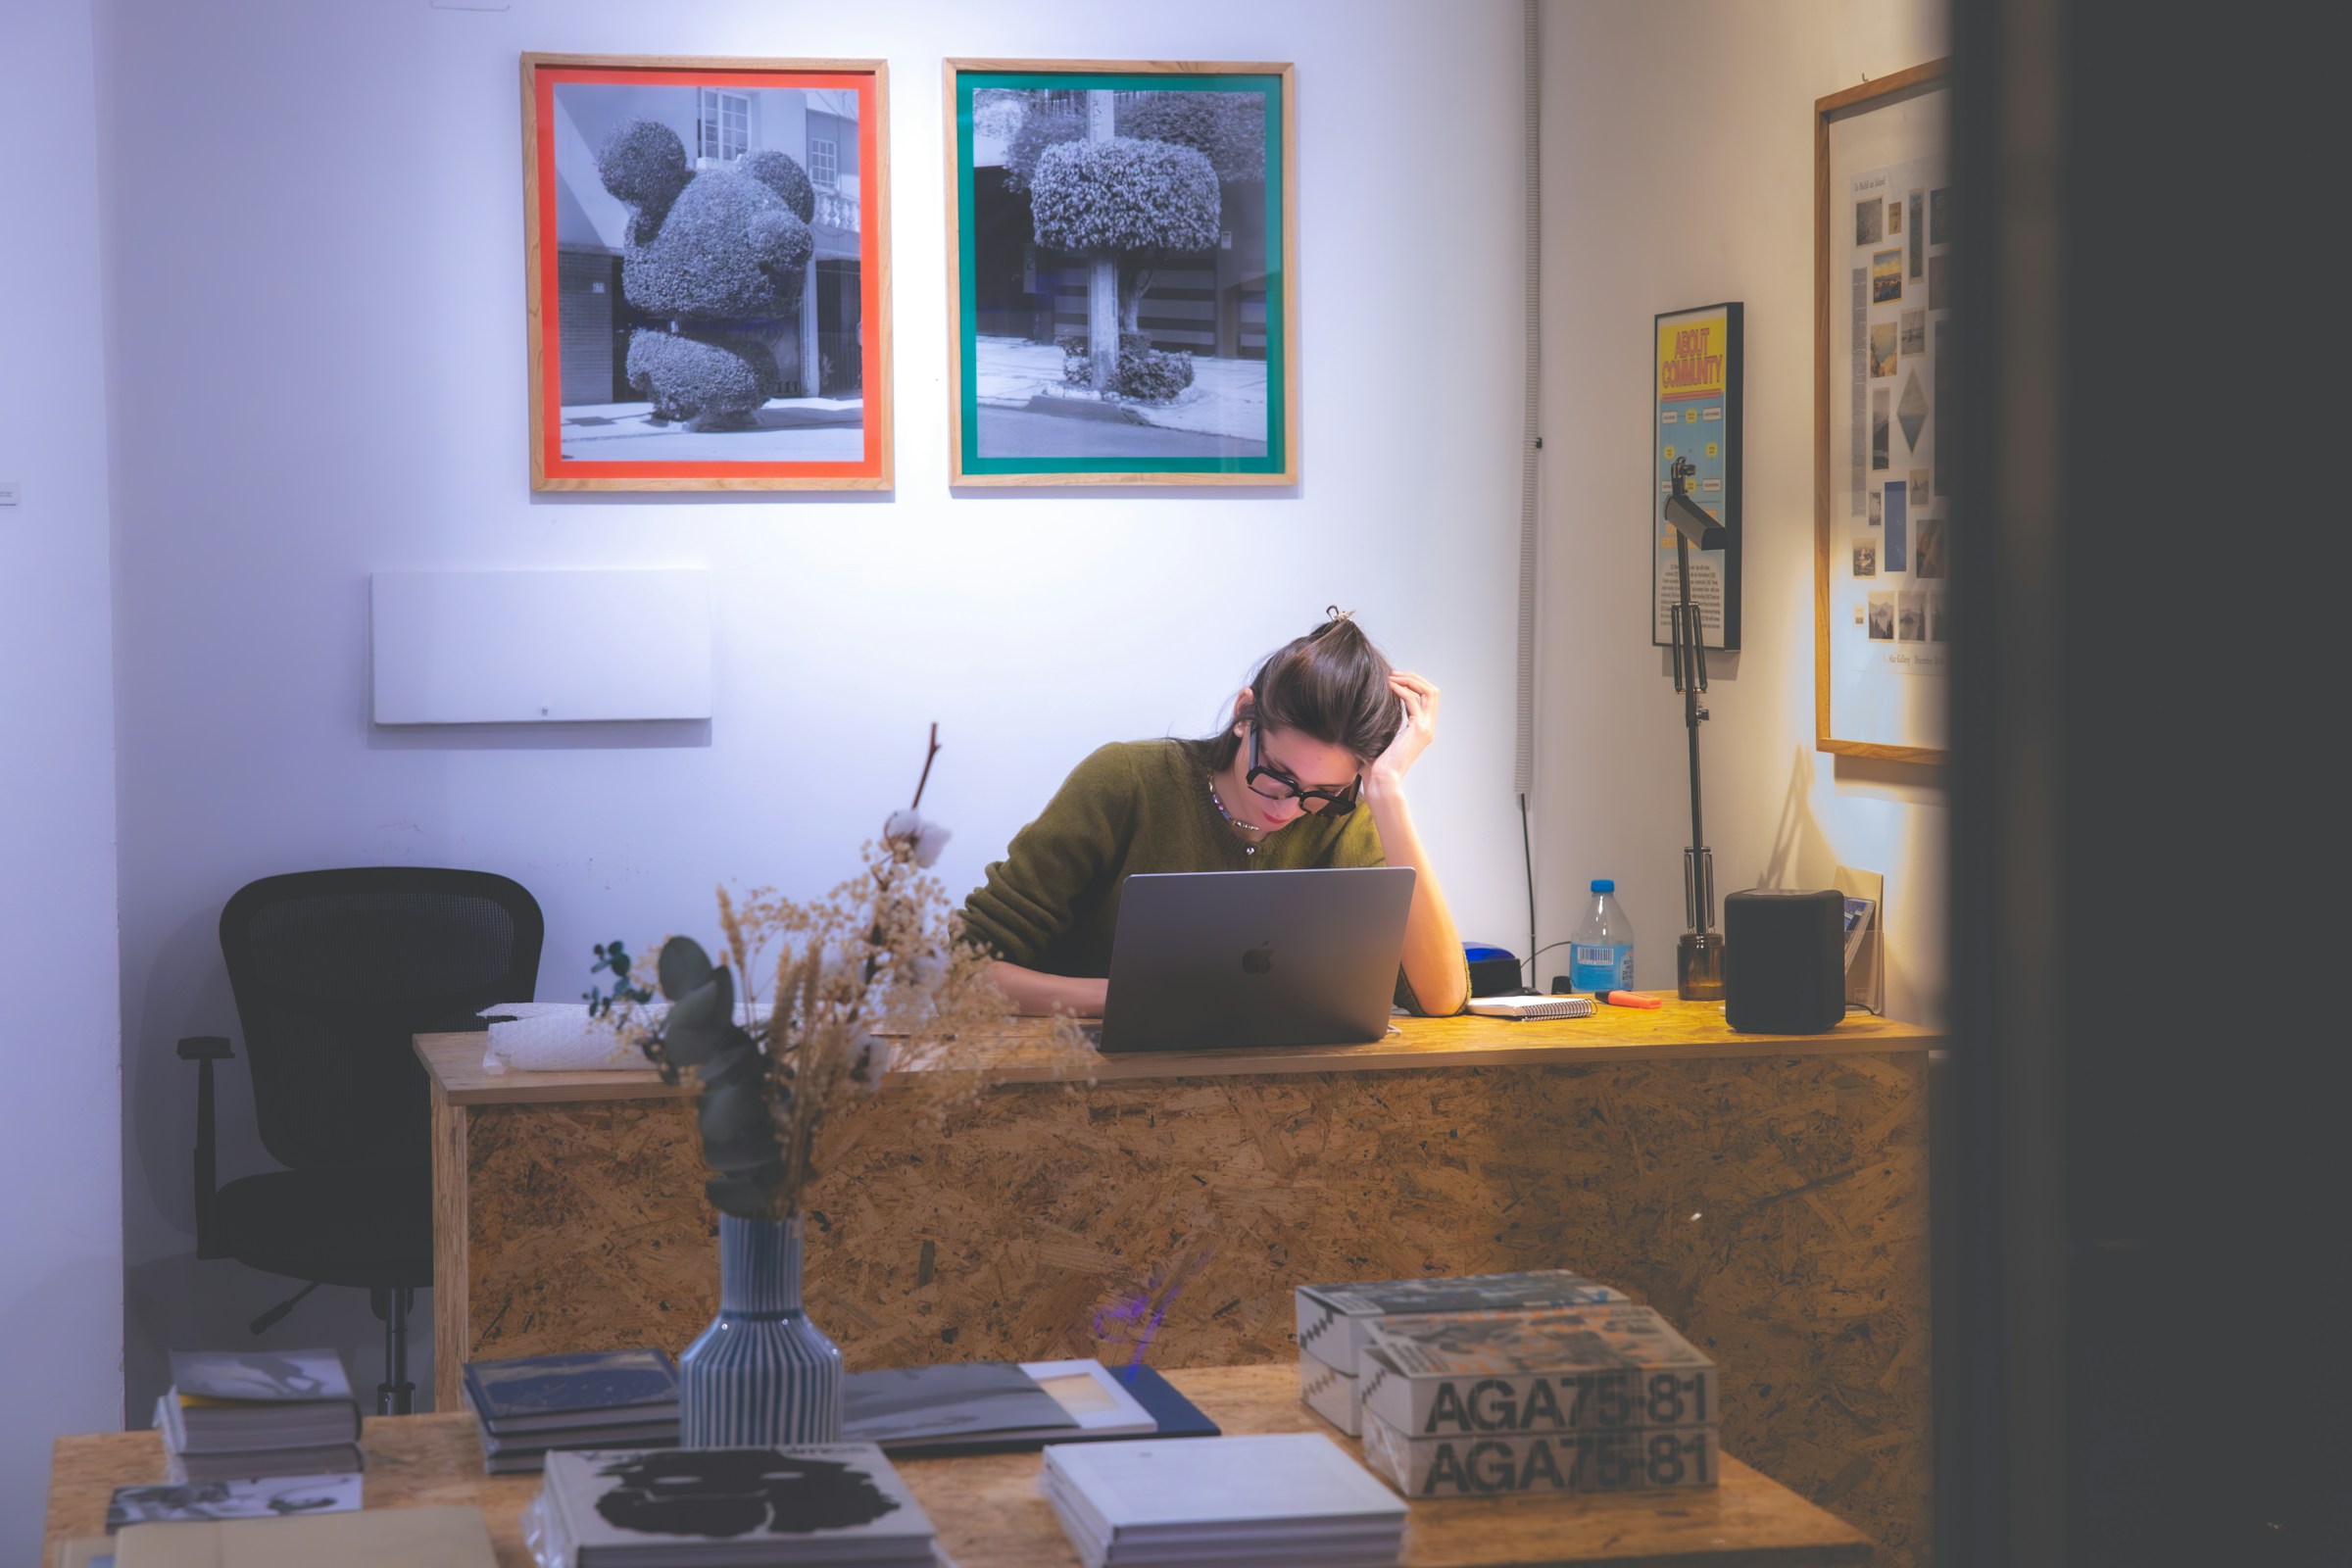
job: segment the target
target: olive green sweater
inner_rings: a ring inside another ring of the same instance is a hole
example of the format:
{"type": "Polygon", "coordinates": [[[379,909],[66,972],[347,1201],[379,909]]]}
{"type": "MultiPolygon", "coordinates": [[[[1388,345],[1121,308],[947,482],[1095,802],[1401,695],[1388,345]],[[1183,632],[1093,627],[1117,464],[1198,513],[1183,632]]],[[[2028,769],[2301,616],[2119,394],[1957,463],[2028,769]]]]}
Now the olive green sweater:
{"type": "MultiPolygon", "coordinates": [[[[1335,820],[1311,812],[1265,836],[1252,856],[1245,839],[1222,817],[1210,793],[1204,758],[1199,744],[1176,739],[1106,744],[1080,762],[1038,817],[1013,838],[1004,858],[986,867],[986,884],[971,893],[964,907],[966,935],[1006,961],[1052,974],[1093,978],[1107,976],[1123,882],[1128,874],[1371,866],[1386,863],[1380,838],[1367,807],[1335,820]]],[[[1420,1011],[1400,972],[1397,1004],[1420,1011]]]]}

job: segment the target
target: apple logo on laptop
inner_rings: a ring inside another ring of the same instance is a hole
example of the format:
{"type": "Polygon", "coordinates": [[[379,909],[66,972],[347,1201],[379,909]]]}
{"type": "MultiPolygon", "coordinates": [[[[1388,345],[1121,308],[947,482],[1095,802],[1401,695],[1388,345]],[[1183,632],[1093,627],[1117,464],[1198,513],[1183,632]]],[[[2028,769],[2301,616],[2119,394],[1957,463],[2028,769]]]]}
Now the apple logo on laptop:
{"type": "Polygon", "coordinates": [[[1262,944],[1246,951],[1242,956],[1242,969],[1250,975],[1263,975],[1269,973],[1274,965],[1270,942],[1262,944]]]}

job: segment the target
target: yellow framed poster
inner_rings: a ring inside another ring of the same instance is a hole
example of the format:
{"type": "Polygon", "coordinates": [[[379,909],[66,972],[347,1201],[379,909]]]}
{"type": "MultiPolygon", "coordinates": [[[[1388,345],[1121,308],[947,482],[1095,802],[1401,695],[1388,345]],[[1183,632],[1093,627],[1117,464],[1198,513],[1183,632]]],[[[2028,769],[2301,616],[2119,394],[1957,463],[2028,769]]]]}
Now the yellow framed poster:
{"type": "Polygon", "coordinates": [[[1676,530],[1664,522],[1663,506],[1673,487],[1672,470],[1678,460],[1690,463],[1687,493],[1729,534],[1725,549],[1690,551],[1690,600],[1700,612],[1705,647],[1733,652],[1740,648],[1742,354],[1742,306],[1736,301],[1655,316],[1652,496],[1649,514],[1652,644],[1663,648],[1673,644],[1671,612],[1681,592],[1676,530]]]}

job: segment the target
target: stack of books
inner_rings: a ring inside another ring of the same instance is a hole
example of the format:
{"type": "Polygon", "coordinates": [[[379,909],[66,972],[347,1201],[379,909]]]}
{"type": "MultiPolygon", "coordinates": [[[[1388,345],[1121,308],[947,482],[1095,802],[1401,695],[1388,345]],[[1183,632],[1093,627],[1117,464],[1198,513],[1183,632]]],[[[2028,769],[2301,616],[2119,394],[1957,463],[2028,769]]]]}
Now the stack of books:
{"type": "Polygon", "coordinates": [[[667,1353],[656,1348],[469,1362],[465,1369],[465,1398],[475,1417],[489,1474],[540,1472],[548,1452],[566,1449],[645,1448],[675,1446],[679,1439],[679,1398],[676,1366],[667,1353]]]}
{"type": "Polygon", "coordinates": [[[1054,1446],[1046,1448],[1040,1486],[1087,1568],[1200,1568],[1236,1564],[1312,1564],[1319,1568],[1386,1568],[1400,1559],[1406,1508],[1330,1439],[1309,1433],[1054,1446]]]}
{"type": "Polygon", "coordinates": [[[1367,1327],[1387,1316],[1573,1308],[1630,1304],[1625,1294],[1565,1269],[1500,1274],[1300,1286],[1294,1293],[1302,1401],[1348,1436],[1360,1436],[1359,1358],[1367,1327]]]}
{"type": "Polygon", "coordinates": [[[1715,1366],[1650,1307],[1617,1306],[1569,1311],[1499,1312],[1387,1318],[1364,1330],[1360,1396],[1363,1447],[1368,1462],[1409,1497],[1490,1496],[1534,1492],[1598,1492],[1713,1487],[1719,1473],[1719,1399],[1715,1366]]]}
{"type": "Polygon", "coordinates": [[[282,1477],[356,1476],[362,1469],[360,1412],[338,1354],[330,1348],[284,1351],[172,1351],[169,1359],[174,1383],[158,1400],[155,1424],[164,1437],[170,1481],[180,1485],[282,1477]]]}
{"type": "Polygon", "coordinates": [[[886,1457],[870,1443],[807,1446],[552,1452],[546,1458],[544,1485],[523,1517],[524,1541],[537,1562],[568,1568],[937,1568],[934,1527],[886,1457]]]}

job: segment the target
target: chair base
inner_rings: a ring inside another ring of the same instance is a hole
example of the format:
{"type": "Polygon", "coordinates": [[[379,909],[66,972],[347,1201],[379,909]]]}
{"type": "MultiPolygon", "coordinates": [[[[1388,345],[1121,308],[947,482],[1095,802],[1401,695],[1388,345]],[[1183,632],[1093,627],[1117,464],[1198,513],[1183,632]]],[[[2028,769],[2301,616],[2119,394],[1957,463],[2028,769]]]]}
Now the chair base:
{"type": "Polygon", "coordinates": [[[413,1412],[414,1384],[408,1379],[407,1350],[407,1318],[414,1303],[415,1290],[403,1288],[378,1288],[370,1291],[370,1308],[385,1325],[385,1381],[378,1385],[378,1415],[405,1415],[413,1412]]]}
{"type": "MultiPolygon", "coordinates": [[[[386,1376],[377,1389],[377,1411],[378,1415],[413,1414],[415,1384],[408,1379],[407,1347],[408,1317],[416,1299],[414,1288],[370,1288],[370,1306],[374,1315],[385,1324],[384,1336],[386,1376]]],[[[298,1303],[318,1287],[319,1281],[307,1282],[301,1291],[249,1323],[249,1332],[259,1336],[284,1317],[298,1303]]]]}
{"type": "Polygon", "coordinates": [[[301,1290],[250,1321],[249,1333],[257,1336],[266,1332],[289,1314],[291,1310],[319,1286],[320,1282],[313,1281],[305,1284],[301,1290]]]}

